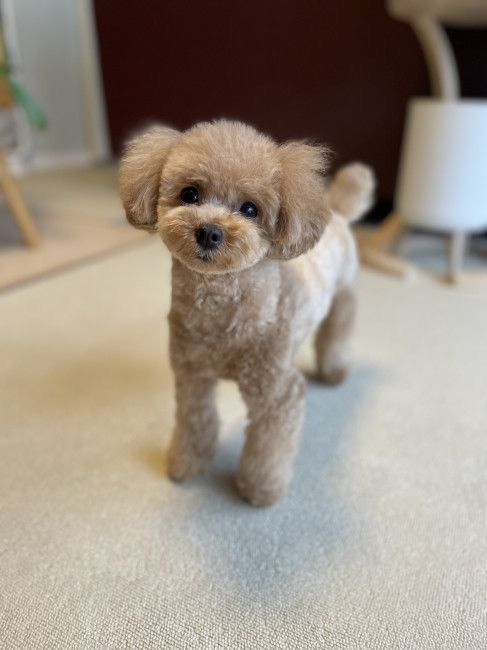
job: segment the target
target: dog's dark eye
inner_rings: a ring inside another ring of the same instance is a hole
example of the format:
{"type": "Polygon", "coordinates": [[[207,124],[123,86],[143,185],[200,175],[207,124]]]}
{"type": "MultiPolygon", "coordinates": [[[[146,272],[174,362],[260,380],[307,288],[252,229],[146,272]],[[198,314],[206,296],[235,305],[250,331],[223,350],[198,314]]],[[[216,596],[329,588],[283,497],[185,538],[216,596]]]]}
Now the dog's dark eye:
{"type": "Polygon", "coordinates": [[[199,200],[198,192],[197,188],[193,186],[183,188],[180,194],[180,197],[183,202],[187,204],[193,204],[198,202],[199,200]]]}
{"type": "Polygon", "coordinates": [[[242,204],[239,211],[245,216],[249,218],[253,219],[257,217],[258,212],[257,208],[253,202],[247,201],[242,204]]]}

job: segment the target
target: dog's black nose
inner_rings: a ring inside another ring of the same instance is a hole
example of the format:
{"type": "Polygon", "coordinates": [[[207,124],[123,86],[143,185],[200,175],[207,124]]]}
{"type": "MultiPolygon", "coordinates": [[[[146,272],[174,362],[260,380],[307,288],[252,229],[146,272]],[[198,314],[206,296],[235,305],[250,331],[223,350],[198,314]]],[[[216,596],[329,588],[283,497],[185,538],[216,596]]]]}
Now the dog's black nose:
{"type": "Polygon", "coordinates": [[[221,243],[223,239],[223,230],[218,226],[209,224],[203,226],[196,230],[195,236],[198,244],[204,249],[209,250],[217,248],[221,243]]]}

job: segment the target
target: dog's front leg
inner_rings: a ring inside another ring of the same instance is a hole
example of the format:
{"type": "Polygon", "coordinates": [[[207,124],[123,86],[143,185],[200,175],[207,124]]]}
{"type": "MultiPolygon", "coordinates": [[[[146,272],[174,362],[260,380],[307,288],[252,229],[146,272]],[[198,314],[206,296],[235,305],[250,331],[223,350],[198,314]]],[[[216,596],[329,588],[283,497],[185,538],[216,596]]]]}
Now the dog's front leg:
{"type": "Polygon", "coordinates": [[[246,440],[242,454],[237,482],[241,494],[254,505],[271,505],[284,495],[290,482],[301,428],[304,406],[304,378],[295,368],[278,368],[273,372],[265,372],[259,377],[240,377],[239,382],[240,389],[248,408],[249,423],[246,432],[246,440]]]}
{"type": "Polygon", "coordinates": [[[168,472],[171,478],[178,481],[189,480],[204,472],[214,453],[218,432],[218,418],[215,405],[214,396],[216,378],[210,375],[191,372],[175,369],[176,377],[176,419],[174,432],[168,454],[168,472]]]}

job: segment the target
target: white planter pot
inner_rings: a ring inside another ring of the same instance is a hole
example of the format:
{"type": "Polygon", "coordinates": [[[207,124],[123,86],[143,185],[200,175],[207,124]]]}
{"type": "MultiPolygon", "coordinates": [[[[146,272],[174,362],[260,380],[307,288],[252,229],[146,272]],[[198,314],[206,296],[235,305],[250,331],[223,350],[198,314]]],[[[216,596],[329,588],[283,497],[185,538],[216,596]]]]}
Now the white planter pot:
{"type": "Polygon", "coordinates": [[[462,232],[472,232],[487,228],[487,100],[471,100],[449,101],[415,97],[409,104],[395,199],[395,208],[406,223],[434,230],[462,232]]]}

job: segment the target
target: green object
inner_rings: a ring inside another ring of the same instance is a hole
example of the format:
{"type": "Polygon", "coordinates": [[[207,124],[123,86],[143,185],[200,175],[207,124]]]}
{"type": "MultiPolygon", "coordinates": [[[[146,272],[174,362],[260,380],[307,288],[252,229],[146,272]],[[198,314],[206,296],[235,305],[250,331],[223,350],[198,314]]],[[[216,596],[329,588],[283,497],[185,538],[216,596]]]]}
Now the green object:
{"type": "Polygon", "coordinates": [[[44,130],[47,126],[47,119],[42,109],[39,105],[21,84],[18,83],[12,76],[11,70],[8,65],[4,64],[0,66],[0,76],[4,77],[8,85],[15,103],[23,109],[30,124],[35,128],[39,130],[44,130]]]}

